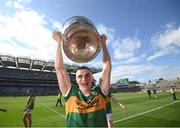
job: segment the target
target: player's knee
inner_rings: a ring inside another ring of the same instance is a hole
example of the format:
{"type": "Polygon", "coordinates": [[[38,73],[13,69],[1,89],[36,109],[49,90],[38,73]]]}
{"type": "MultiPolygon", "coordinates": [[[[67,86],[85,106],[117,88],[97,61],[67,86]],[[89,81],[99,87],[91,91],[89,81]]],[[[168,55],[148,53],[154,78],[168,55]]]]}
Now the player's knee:
{"type": "Polygon", "coordinates": [[[26,117],[23,117],[22,121],[25,122],[26,121],[26,117]]]}

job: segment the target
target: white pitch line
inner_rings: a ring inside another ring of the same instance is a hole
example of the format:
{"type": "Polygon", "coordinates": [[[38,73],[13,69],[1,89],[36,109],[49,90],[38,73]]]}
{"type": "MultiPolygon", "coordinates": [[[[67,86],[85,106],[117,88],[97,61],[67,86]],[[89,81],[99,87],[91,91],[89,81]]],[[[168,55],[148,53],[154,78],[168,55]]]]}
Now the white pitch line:
{"type": "Polygon", "coordinates": [[[147,113],[160,109],[170,105],[174,104],[178,102],[180,102],[180,101],[176,101],[171,103],[155,108],[156,109],[152,109],[148,111],[147,111],[134,115],[128,117],[115,121],[113,121],[113,123],[117,123],[125,120],[139,116],[140,116],[147,113]]]}
{"type": "Polygon", "coordinates": [[[59,113],[45,104],[44,103],[40,103],[52,111],[64,118],[66,118],[66,116],[60,113],[59,113]]]}

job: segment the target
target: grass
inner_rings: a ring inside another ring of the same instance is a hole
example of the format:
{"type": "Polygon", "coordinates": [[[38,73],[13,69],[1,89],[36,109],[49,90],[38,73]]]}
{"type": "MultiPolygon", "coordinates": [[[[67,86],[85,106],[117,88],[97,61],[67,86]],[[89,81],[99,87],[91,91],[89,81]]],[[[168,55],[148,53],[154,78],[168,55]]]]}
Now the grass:
{"type": "MultiPolygon", "coordinates": [[[[112,104],[113,114],[114,126],[117,127],[180,127],[180,100],[174,101],[173,102],[171,94],[167,92],[157,93],[157,98],[153,98],[149,99],[146,93],[116,93],[112,95],[117,98],[123,102],[128,108],[128,111],[125,111],[121,108],[114,104],[112,104]]],[[[65,112],[64,107],[55,107],[57,96],[36,96],[35,110],[33,111],[32,118],[33,120],[32,127],[65,127],[65,112]]],[[[22,111],[26,103],[27,97],[0,97],[0,127],[23,127],[22,119],[23,115],[22,111]]],[[[180,93],[177,93],[177,98],[180,98],[180,93]]]]}

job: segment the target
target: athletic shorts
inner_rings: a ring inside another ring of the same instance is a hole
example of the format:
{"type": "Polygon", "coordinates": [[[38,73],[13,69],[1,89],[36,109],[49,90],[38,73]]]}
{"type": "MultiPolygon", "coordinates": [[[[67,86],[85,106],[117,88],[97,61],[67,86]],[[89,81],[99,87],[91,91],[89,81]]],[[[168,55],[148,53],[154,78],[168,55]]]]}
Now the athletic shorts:
{"type": "Polygon", "coordinates": [[[107,121],[112,121],[113,120],[112,117],[112,113],[108,113],[107,115],[106,113],[106,117],[107,121]]]}
{"type": "Polygon", "coordinates": [[[30,109],[28,109],[24,112],[30,114],[32,113],[32,110],[30,109]]]}

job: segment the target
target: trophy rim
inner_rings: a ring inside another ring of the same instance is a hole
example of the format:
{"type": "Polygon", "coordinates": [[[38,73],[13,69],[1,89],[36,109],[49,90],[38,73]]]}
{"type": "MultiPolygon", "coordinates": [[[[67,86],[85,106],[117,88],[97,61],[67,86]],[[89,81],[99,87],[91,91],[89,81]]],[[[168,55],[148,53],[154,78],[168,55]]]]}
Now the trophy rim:
{"type": "Polygon", "coordinates": [[[67,28],[70,26],[74,27],[73,26],[73,24],[77,23],[78,21],[80,25],[87,24],[94,28],[97,32],[98,34],[99,32],[98,33],[97,28],[93,22],[89,19],[83,16],[74,16],[69,18],[64,22],[64,24],[62,26],[62,34],[66,33],[67,28]],[[75,22],[71,24],[70,25],[70,20],[72,22],[74,18],[75,22]],[[80,23],[78,20],[78,19],[82,21],[80,23]],[[68,27],[66,27],[67,24],[68,27]]]}

